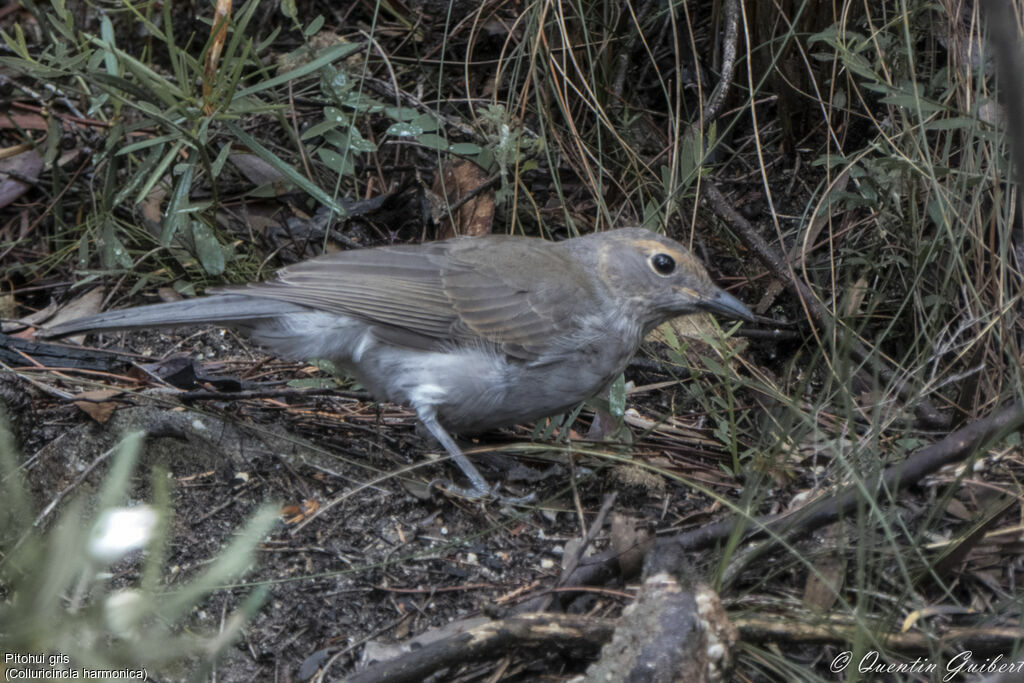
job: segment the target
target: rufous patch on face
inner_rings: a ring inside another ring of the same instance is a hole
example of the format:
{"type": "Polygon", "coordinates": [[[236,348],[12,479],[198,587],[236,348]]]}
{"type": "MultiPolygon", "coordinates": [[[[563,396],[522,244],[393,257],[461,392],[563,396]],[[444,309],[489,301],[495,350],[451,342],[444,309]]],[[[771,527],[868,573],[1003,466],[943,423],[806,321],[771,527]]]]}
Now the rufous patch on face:
{"type": "Polygon", "coordinates": [[[668,255],[676,261],[678,267],[686,270],[692,273],[706,273],[704,266],[695,258],[690,253],[679,250],[664,244],[656,240],[636,240],[631,242],[639,249],[645,252],[648,257],[658,253],[663,253],[668,255]]]}

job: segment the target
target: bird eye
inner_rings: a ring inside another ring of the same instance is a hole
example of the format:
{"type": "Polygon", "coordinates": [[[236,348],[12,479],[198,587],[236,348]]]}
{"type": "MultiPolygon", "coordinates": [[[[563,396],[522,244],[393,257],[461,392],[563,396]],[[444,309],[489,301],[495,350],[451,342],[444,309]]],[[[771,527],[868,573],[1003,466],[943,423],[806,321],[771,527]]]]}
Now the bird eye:
{"type": "Polygon", "coordinates": [[[654,270],[660,275],[667,276],[673,273],[676,267],[676,261],[670,256],[663,253],[658,253],[651,257],[650,262],[654,270]]]}

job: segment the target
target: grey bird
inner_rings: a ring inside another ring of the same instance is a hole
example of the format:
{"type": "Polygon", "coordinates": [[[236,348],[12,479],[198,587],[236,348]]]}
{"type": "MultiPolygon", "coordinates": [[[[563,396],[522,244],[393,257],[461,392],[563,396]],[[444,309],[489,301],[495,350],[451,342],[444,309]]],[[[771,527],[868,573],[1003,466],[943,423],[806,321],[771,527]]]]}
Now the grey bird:
{"type": "Polygon", "coordinates": [[[473,498],[497,494],[454,442],[451,433],[472,433],[530,421],[567,411],[603,389],[623,371],[648,331],[671,318],[702,311],[753,322],[754,316],[740,301],[712,283],[704,267],[682,244],[642,228],[624,228],[556,242],[513,236],[462,237],[418,245],[389,246],[328,254],[283,268],[272,281],[222,289],[196,299],[116,310],[75,320],[40,331],[40,336],[55,337],[98,331],[208,324],[237,329],[278,356],[301,360],[325,358],[348,371],[378,399],[411,405],[426,429],[439,441],[470,481],[469,490],[448,485],[449,490],[473,498]]]}

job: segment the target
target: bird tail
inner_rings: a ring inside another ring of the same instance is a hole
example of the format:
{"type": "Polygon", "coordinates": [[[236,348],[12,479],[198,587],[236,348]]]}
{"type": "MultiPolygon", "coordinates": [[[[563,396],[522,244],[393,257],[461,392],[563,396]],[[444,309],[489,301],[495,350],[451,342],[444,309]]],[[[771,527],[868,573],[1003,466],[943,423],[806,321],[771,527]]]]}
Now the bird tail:
{"type": "Polygon", "coordinates": [[[240,294],[228,293],[175,302],[156,304],[111,311],[77,319],[39,330],[37,335],[44,338],[55,338],[91,332],[138,329],[156,327],[172,327],[196,324],[214,324],[227,327],[242,326],[247,327],[257,320],[276,318],[284,314],[307,311],[310,309],[290,303],[240,294]]]}

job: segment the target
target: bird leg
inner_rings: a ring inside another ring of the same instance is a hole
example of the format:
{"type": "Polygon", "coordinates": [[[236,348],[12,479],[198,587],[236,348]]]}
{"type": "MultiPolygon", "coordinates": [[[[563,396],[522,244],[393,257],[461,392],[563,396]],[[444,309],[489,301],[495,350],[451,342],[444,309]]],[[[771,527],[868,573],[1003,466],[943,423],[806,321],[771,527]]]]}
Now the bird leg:
{"type": "Polygon", "coordinates": [[[438,422],[433,414],[419,413],[421,423],[449,454],[471,483],[469,488],[458,487],[448,480],[436,479],[430,482],[429,487],[438,486],[447,492],[473,500],[482,499],[495,499],[512,504],[520,504],[533,502],[536,496],[532,493],[524,497],[506,497],[498,494],[498,485],[491,487],[477,469],[459,447],[454,440],[438,422]]]}

